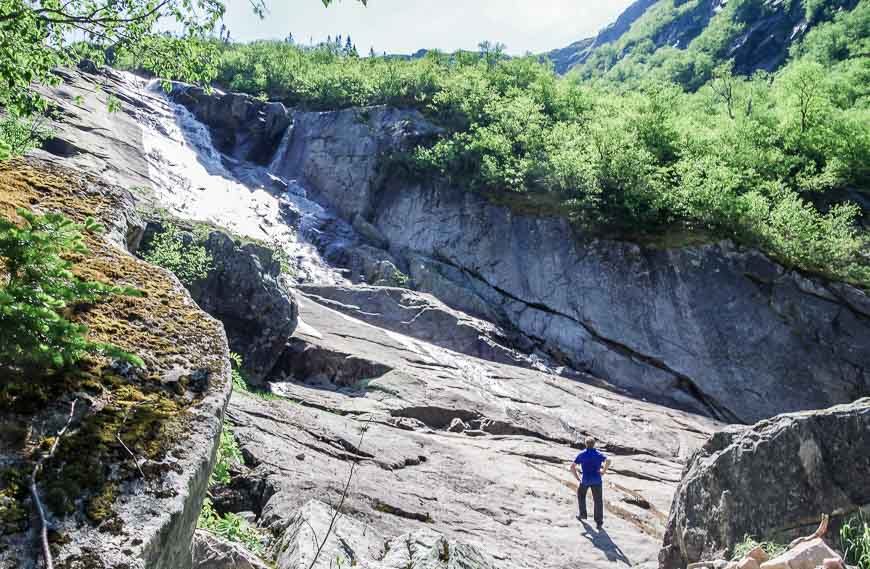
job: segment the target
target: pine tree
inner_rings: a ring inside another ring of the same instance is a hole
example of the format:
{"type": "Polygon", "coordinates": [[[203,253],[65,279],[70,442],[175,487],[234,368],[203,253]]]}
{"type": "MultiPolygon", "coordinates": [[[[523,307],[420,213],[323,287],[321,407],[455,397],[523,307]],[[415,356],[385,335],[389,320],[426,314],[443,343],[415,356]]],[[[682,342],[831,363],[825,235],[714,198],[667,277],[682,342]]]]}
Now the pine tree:
{"type": "Polygon", "coordinates": [[[72,254],[85,255],[89,252],[84,243],[83,231],[102,232],[102,227],[90,218],[83,224],[77,224],[61,214],[38,215],[20,208],[17,213],[24,219],[21,226],[0,218],[0,290],[0,366],[17,367],[27,370],[58,369],[72,366],[87,353],[101,353],[143,366],[142,360],[111,345],[93,342],[86,338],[87,328],[66,318],[69,308],[82,303],[93,303],[114,294],[137,296],[142,294],[133,289],[82,280],[72,273],[73,263],[64,258],[72,254]]]}

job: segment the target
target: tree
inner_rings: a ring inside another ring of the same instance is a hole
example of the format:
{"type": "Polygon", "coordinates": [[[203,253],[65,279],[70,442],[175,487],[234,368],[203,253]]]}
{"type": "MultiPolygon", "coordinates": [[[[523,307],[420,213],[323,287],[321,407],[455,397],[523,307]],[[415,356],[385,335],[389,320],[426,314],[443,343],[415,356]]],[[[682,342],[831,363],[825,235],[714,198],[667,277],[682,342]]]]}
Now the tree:
{"type": "Polygon", "coordinates": [[[93,303],[114,294],[137,296],[142,294],[135,290],[97,282],[83,281],[72,273],[73,263],[65,258],[72,254],[87,255],[83,232],[100,232],[103,228],[90,218],[83,224],[77,224],[60,214],[37,215],[27,210],[18,209],[23,221],[21,226],[0,218],[0,273],[4,281],[0,287],[0,366],[24,368],[26,372],[70,367],[87,353],[102,353],[125,360],[140,366],[144,365],[140,359],[108,344],[92,342],[86,338],[87,328],[67,319],[69,309],[83,303],[93,303]]]}

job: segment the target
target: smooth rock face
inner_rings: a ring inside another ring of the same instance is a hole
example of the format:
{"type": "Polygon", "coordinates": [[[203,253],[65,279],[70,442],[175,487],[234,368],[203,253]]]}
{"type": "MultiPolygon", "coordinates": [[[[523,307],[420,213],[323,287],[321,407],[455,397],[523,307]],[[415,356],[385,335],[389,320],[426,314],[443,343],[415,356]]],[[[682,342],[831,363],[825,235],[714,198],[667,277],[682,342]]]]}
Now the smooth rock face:
{"type": "Polygon", "coordinates": [[[197,530],[194,535],[192,544],[193,554],[193,569],[269,569],[266,565],[245,549],[237,544],[229,542],[215,535],[203,530],[197,530]]]}
{"type": "Polygon", "coordinates": [[[416,143],[437,133],[439,129],[424,120],[419,112],[377,106],[332,112],[297,112],[293,114],[293,127],[282,156],[277,156],[280,166],[276,173],[301,180],[315,187],[340,214],[350,220],[357,211],[366,217],[378,182],[380,159],[383,153],[413,148],[416,143]]]}
{"type": "MultiPolygon", "coordinates": [[[[592,378],[571,379],[520,367],[471,357],[366,322],[299,294],[300,323],[290,343],[300,346],[295,358],[286,352],[270,385],[272,391],[292,401],[266,400],[242,393],[234,393],[228,415],[249,470],[232,482],[235,490],[227,503],[217,498],[216,507],[255,511],[260,526],[281,537],[279,567],[307,567],[312,540],[309,527],[298,518],[310,520],[322,540],[325,514],[311,505],[312,501],[338,505],[352,464],[357,464],[336,532],[343,540],[331,540],[323,551],[327,559],[349,558],[347,543],[358,561],[393,568],[392,556],[381,557],[385,541],[392,541],[388,554],[400,555],[395,536],[433,531],[465,558],[492,560],[490,566],[476,562],[469,567],[611,568],[614,563],[654,564],[669,503],[685,459],[717,425],[707,419],[636,400],[584,382],[592,378]],[[568,469],[579,443],[588,433],[599,437],[603,450],[614,458],[606,492],[606,532],[599,532],[576,521],[576,487],[568,469]]],[[[414,556],[426,558],[431,547],[414,556]]]]}
{"type": "Polygon", "coordinates": [[[448,307],[429,294],[398,288],[355,286],[351,287],[343,286],[301,285],[298,290],[315,301],[338,311],[379,327],[401,333],[463,354],[508,364],[532,366],[536,363],[523,353],[510,347],[525,344],[528,348],[532,341],[511,335],[488,322],[474,318],[448,307]]]}
{"type": "MultiPolygon", "coordinates": [[[[650,251],[631,243],[595,239],[579,234],[563,219],[517,215],[470,192],[434,184],[425,186],[394,178],[381,181],[381,191],[374,196],[373,163],[389,138],[386,134],[404,128],[406,117],[392,128],[385,113],[371,130],[346,130],[359,110],[333,113],[297,114],[293,138],[311,142],[289,145],[307,150],[286,153],[283,170],[301,171],[320,199],[350,219],[363,215],[386,240],[391,253],[407,265],[413,287],[433,294],[449,305],[516,330],[545,347],[550,355],[645,397],[735,422],[752,422],[776,414],[851,401],[870,392],[870,312],[866,293],[845,285],[832,285],[788,271],[757,252],[739,252],[727,243],[650,251]]],[[[412,131],[426,131],[425,122],[412,131]]]]}
{"type": "Polygon", "coordinates": [[[216,92],[208,93],[202,88],[180,83],[173,83],[169,94],[171,98],[191,111],[197,119],[210,127],[213,142],[216,148],[228,155],[260,164],[267,164],[285,131],[291,123],[290,114],[282,103],[274,102],[264,102],[246,94],[216,92]]]}
{"type": "Polygon", "coordinates": [[[269,375],[280,357],[296,326],[298,310],[294,297],[282,280],[280,263],[272,258],[272,251],[254,243],[238,245],[225,233],[214,231],[203,245],[213,258],[213,266],[206,279],[194,283],[190,288],[192,296],[204,310],[224,323],[231,349],[243,356],[246,371],[251,381],[259,382],[269,375]]]}
{"type": "Polygon", "coordinates": [[[870,503],[870,398],[820,411],[782,415],[747,428],[736,428],[716,434],[690,461],[672,505],[660,561],[660,569],[674,569],[696,561],[722,556],[746,535],[750,535],[786,543],[796,537],[810,533],[823,513],[836,512],[830,535],[836,536],[836,520],[870,503]]]}

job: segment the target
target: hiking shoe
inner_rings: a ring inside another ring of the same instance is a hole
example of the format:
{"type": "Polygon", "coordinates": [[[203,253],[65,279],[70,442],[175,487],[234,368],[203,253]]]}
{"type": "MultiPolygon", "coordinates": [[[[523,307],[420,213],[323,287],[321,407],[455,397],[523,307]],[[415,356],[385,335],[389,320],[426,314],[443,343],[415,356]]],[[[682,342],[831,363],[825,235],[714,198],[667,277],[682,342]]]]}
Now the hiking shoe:
{"type": "Polygon", "coordinates": [[[598,523],[597,522],[596,527],[598,530],[602,530],[604,526],[603,521],[602,523],[598,523]]]}

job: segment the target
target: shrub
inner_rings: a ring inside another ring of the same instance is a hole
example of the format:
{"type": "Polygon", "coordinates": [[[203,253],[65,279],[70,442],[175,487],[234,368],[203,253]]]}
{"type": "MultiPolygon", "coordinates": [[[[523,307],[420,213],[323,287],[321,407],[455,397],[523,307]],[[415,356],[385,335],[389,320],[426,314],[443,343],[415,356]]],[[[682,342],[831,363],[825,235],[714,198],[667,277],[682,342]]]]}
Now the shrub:
{"type": "Polygon", "coordinates": [[[148,247],[142,254],[142,258],[146,261],[169,270],[175,274],[184,285],[189,286],[206,277],[212,268],[213,259],[202,244],[197,244],[192,237],[181,231],[173,223],[166,223],[164,231],[156,235],[148,247]]]}
{"type": "Polygon", "coordinates": [[[847,563],[855,565],[860,569],[870,569],[870,523],[862,514],[858,514],[849,519],[840,529],[840,537],[845,557],[847,563]]]}
{"type": "Polygon", "coordinates": [[[100,353],[144,367],[142,360],[109,344],[89,341],[86,326],[70,321],[69,315],[77,305],[97,302],[113,294],[133,296],[141,294],[134,289],[97,282],[85,281],[72,274],[74,263],[68,258],[78,255],[86,255],[88,250],[84,243],[83,231],[97,233],[103,228],[90,218],[80,225],[60,214],[52,213],[40,215],[19,208],[23,222],[20,226],[0,218],[0,328],[0,365],[21,367],[27,369],[59,369],[72,366],[88,353],[100,353]]]}
{"type": "Polygon", "coordinates": [[[773,542],[759,542],[747,534],[742,541],[734,547],[732,559],[736,561],[741,559],[752,550],[759,546],[772,558],[777,556],[783,553],[787,550],[787,546],[773,542]]]}
{"type": "MultiPolygon", "coordinates": [[[[256,554],[262,554],[264,550],[262,533],[235,513],[226,513],[222,515],[217,512],[210,497],[205,497],[197,524],[199,528],[204,529],[228,540],[240,543],[256,554]]],[[[231,428],[225,424],[221,433],[215,467],[209,480],[209,487],[219,484],[227,484],[231,481],[229,471],[232,466],[243,462],[241,451],[235,439],[231,428]]]]}

